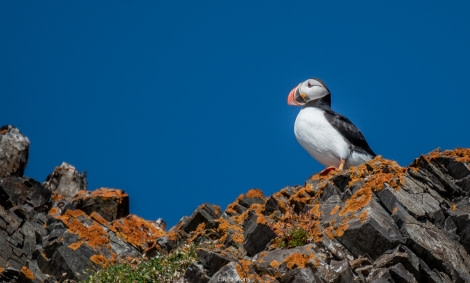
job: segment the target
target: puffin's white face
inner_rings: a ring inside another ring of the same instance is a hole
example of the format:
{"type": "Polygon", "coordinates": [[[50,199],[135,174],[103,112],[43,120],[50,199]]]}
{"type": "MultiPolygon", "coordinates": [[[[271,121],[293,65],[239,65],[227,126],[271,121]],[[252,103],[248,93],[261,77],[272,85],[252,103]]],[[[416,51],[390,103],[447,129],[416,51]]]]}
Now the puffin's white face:
{"type": "Polygon", "coordinates": [[[287,103],[290,105],[303,105],[310,101],[319,99],[326,96],[330,94],[330,92],[326,85],[319,79],[312,78],[305,81],[301,83],[293,89],[290,92],[287,99],[287,103]]]}

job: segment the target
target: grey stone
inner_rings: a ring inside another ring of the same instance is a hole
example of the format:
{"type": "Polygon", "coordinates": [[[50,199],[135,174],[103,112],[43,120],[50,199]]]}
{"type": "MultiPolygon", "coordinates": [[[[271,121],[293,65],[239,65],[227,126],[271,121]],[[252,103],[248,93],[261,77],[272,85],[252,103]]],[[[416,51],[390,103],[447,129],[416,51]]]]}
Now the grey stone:
{"type": "Polygon", "coordinates": [[[325,201],[331,197],[336,195],[339,196],[340,196],[342,192],[334,185],[333,185],[330,183],[329,182],[323,190],[321,196],[321,200],[325,201]]]}
{"type": "Polygon", "coordinates": [[[185,282],[192,283],[205,283],[209,281],[210,277],[207,275],[205,270],[202,264],[197,263],[193,263],[191,264],[190,264],[185,272],[184,276],[185,282]]]}
{"type": "Polygon", "coordinates": [[[28,138],[21,133],[18,129],[10,125],[5,125],[0,128],[0,178],[12,176],[22,177],[27,164],[28,159],[30,142],[28,138]]]}
{"type": "Polygon", "coordinates": [[[287,272],[280,278],[280,282],[283,283],[314,283],[319,282],[317,283],[322,283],[323,281],[314,274],[310,268],[298,268],[296,269],[292,269],[287,272]]]}
{"type": "Polygon", "coordinates": [[[46,179],[43,186],[47,188],[51,191],[66,197],[73,197],[81,190],[86,190],[87,188],[86,172],[79,173],[75,167],[65,162],[63,162],[60,166],[56,167],[53,172],[46,179]]]}
{"type": "Polygon", "coordinates": [[[209,283],[228,282],[235,282],[239,283],[244,282],[238,273],[237,268],[238,263],[234,262],[230,262],[230,263],[226,265],[213,275],[211,279],[208,281],[209,283]]]}
{"type": "MultiPolygon", "coordinates": [[[[435,162],[429,162],[423,157],[419,157],[415,162],[419,169],[417,175],[422,175],[420,178],[424,175],[424,179],[427,185],[431,188],[435,190],[441,195],[446,197],[450,197],[458,195],[461,195],[465,192],[455,184],[452,177],[446,175],[446,173],[441,169],[445,168],[440,164],[435,162]]],[[[412,169],[409,173],[413,173],[412,169]]]]}
{"type": "Polygon", "coordinates": [[[460,238],[460,242],[464,247],[469,254],[470,252],[470,197],[466,197],[461,200],[455,203],[455,209],[448,209],[447,211],[451,218],[453,225],[451,223],[447,226],[449,230],[449,225],[455,229],[451,229],[451,231],[455,231],[460,238]]]}
{"type": "Polygon", "coordinates": [[[399,263],[389,268],[389,272],[394,281],[394,282],[401,283],[413,283],[418,282],[414,276],[400,263],[399,263]]]}
{"type": "Polygon", "coordinates": [[[349,227],[344,233],[342,237],[336,239],[341,243],[356,257],[366,254],[373,258],[377,258],[384,252],[397,246],[405,241],[395,223],[388,213],[384,210],[380,204],[373,198],[365,208],[368,212],[365,221],[358,219],[354,219],[349,222],[349,227]]]}
{"type": "Polygon", "coordinates": [[[173,250],[175,247],[175,243],[168,238],[169,237],[164,236],[157,239],[157,244],[164,250],[168,252],[169,251],[173,250]]]}
{"type": "Polygon", "coordinates": [[[209,271],[207,272],[208,276],[211,276],[218,271],[218,270],[231,261],[231,259],[218,253],[206,249],[200,248],[196,250],[196,253],[201,264],[209,271]]]}
{"type": "Polygon", "coordinates": [[[336,278],[332,278],[332,281],[337,282],[345,282],[343,283],[349,282],[353,282],[354,276],[354,275],[348,261],[346,260],[339,261],[333,260],[331,260],[330,264],[331,268],[334,272],[336,278]]]}
{"type": "Polygon", "coordinates": [[[416,255],[422,259],[428,264],[430,268],[439,270],[449,275],[454,280],[463,280],[470,281],[470,258],[464,248],[459,244],[454,242],[447,237],[444,232],[433,225],[430,222],[422,223],[416,221],[414,222],[403,224],[401,228],[402,233],[408,238],[408,246],[414,251],[416,255]]]}

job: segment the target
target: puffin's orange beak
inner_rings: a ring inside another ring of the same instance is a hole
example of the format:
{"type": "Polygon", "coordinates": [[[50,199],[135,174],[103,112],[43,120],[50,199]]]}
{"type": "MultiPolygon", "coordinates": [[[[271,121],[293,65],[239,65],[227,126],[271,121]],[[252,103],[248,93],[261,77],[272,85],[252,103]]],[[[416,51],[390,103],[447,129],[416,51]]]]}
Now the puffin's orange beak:
{"type": "Polygon", "coordinates": [[[294,95],[298,87],[297,85],[296,87],[291,90],[288,96],[287,100],[287,104],[290,105],[298,106],[300,105],[295,99],[295,95],[294,95]]]}

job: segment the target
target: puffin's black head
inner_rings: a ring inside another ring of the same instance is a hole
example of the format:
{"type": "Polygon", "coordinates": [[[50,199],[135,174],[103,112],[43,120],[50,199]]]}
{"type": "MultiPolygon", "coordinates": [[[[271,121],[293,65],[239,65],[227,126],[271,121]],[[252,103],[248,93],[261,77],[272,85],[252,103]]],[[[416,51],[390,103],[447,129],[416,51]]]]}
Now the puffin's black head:
{"type": "Polygon", "coordinates": [[[290,105],[294,105],[298,106],[307,104],[308,102],[315,101],[321,101],[331,107],[331,95],[329,90],[325,83],[321,79],[315,78],[311,78],[301,83],[293,89],[290,92],[287,99],[287,103],[290,105]]]}

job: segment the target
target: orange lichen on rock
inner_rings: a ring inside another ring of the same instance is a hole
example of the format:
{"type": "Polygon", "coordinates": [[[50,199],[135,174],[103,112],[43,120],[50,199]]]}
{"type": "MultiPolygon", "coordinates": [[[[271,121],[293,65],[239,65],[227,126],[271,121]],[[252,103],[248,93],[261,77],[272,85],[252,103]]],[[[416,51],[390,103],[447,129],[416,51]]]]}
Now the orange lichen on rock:
{"type": "Polygon", "coordinates": [[[329,170],[325,175],[325,172],[323,171],[320,172],[311,176],[311,180],[315,180],[322,181],[330,179],[333,176],[339,173],[341,171],[336,170],[329,170]]]}
{"type": "Polygon", "coordinates": [[[64,199],[64,196],[60,194],[54,193],[52,193],[51,198],[56,202],[58,202],[64,199]]]}
{"type": "Polygon", "coordinates": [[[143,219],[135,215],[128,215],[126,217],[114,220],[108,228],[117,234],[116,235],[142,251],[148,249],[150,245],[154,244],[156,239],[167,234],[158,228],[151,222],[143,219]]]}
{"type": "Polygon", "coordinates": [[[252,263],[250,260],[240,259],[239,259],[237,264],[235,266],[238,275],[239,275],[243,282],[263,282],[266,281],[262,279],[253,269],[252,263]]]}
{"type": "Polygon", "coordinates": [[[52,215],[56,215],[60,213],[60,212],[59,208],[55,207],[53,207],[49,210],[49,214],[52,215]]]}
{"type": "Polygon", "coordinates": [[[333,231],[334,227],[332,226],[327,227],[324,231],[324,232],[327,236],[329,239],[333,239],[334,238],[333,231]]]}
{"type": "Polygon", "coordinates": [[[337,228],[334,235],[336,237],[341,237],[343,236],[345,231],[349,228],[349,224],[348,223],[349,219],[344,219],[340,225],[337,228]]]}
{"type": "Polygon", "coordinates": [[[85,226],[81,221],[76,218],[81,217],[89,219],[89,216],[80,210],[73,210],[69,209],[62,215],[55,217],[62,221],[68,228],[70,232],[79,236],[79,241],[76,245],[72,244],[74,249],[77,249],[81,244],[85,243],[89,246],[94,249],[104,247],[109,248],[109,239],[107,234],[105,230],[100,225],[95,222],[89,226],[85,226]]]}
{"type": "Polygon", "coordinates": [[[276,269],[279,267],[281,263],[275,260],[274,260],[270,262],[269,266],[270,266],[276,269]]]}
{"type": "Polygon", "coordinates": [[[250,267],[252,264],[253,263],[249,260],[240,259],[238,262],[239,262],[241,269],[242,272],[245,273],[249,273],[250,271],[250,267]]]}
{"type": "Polygon", "coordinates": [[[449,150],[441,151],[439,148],[425,155],[420,156],[422,157],[428,161],[441,157],[445,157],[454,158],[457,162],[461,162],[470,163],[470,148],[456,148],[453,150],[449,150]]]}
{"type": "Polygon", "coordinates": [[[236,209],[235,211],[236,203],[232,203],[228,205],[225,211],[228,215],[232,215],[237,214],[237,213],[236,209]]]}
{"type": "Polygon", "coordinates": [[[90,217],[99,223],[103,225],[107,225],[108,221],[105,219],[99,214],[93,211],[90,215],[90,217]]]}
{"type": "Polygon", "coordinates": [[[371,201],[372,197],[372,190],[368,187],[363,187],[357,191],[348,199],[346,201],[345,205],[339,213],[340,216],[344,216],[347,213],[352,212],[356,212],[363,208],[364,207],[371,201]]]}
{"type": "Polygon", "coordinates": [[[371,178],[370,179],[366,184],[372,188],[372,190],[377,191],[383,189],[385,183],[389,184],[390,186],[396,190],[398,190],[401,188],[400,185],[404,185],[405,183],[403,176],[403,174],[391,173],[377,173],[371,178]],[[397,175],[398,179],[396,177],[397,175]]]}
{"type": "Polygon", "coordinates": [[[222,236],[221,236],[219,241],[220,243],[220,247],[223,247],[226,240],[230,232],[231,238],[231,240],[236,243],[242,244],[244,240],[244,237],[243,230],[240,226],[236,225],[231,225],[228,221],[227,219],[221,218],[217,220],[219,223],[217,230],[222,236]]]}
{"type": "Polygon", "coordinates": [[[337,205],[331,210],[330,215],[333,215],[337,213],[340,207],[341,206],[337,205]]]}
{"type": "Polygon", "coordinates": [[[470,148],[457,148],[452,151],[448,151],[453,153],[451,154],[457,158],[455,160],[458,162],[470,163],[470,148]]]}
{"type": "MultiPolygon", "coordinates": [[[[240,277],[240,278],[244,279],[247,277],[247,273],[249,273],[249,268],[247,267],[247,263],[248,264],[246,260],[240,259],[236,265],[235,266],[237,273],[240,277]],[[245,271],[246,270],[248,271],[245,271]]],[[[251,262],[250,263],[251,265],[251,262]]]]}
{"type": "Polygon", "coordinates": [[[175,242],[180,238],[180,234],[176,231],[178,231],[178,229],[172,229],[172,231],[169,231],[167,234],[168,239],[172,241],[176,241],[175,242]]]}
{"type": "Polygon", "coordinates": [[[28,267],[24,266],[21,269],[22,272],[25,276],[27,278],[30,280],[34,280],[35,277],[34,274],[28,267]]]}
{"type": "Polygon", "coordinates": [[[349,182],[350,187],[358,181],[364,180],[367,182],[363,185],[366,187],[370,187],[373,191],[378,191],[383,189],[385,183],[387,183],[393,188],[397,190],[400,189],[400,186],[405,184],[404,175],[408,169],[399,166],[395,161],[387,160],[380,156],[378,156],[372,160],[351,169],[351,178],[349,182]]]}
{"type": "Polygon", "coordinates": [[[111,264],[108,259],[104,256],[103,255],[99,255],[95,254],[96,255],[92,255],[90,258],[91,261],[97,264],[103,268],[106,268],[110,266],[111,264]]]}
{"type": "Polygon", "coordinates": [[[250,211],[255,212],[258,216],[261,215],[262,215],[262,210],[263,212],[265,206],[262,204],[255,203],[251,205],[249,209],[247,209],[241,214],[233,217],[233,221],[234,219],[236,223],[241,224],[245,221],[244,220],[248,218],[250,211]]]}
{"type": "Polygon", "coordinates": [[[312,184],[306,184],[305,186],[300,188],[295,194],[290,197],[290,200],[298,203],[302,203],[306,204],[310,202],[311,200],[315,199],[319,192],[315,193],[314,189],[312,184]]]}
{"type": "Polygon", "coordinates": [[[206,224],[203,222],[199,224],[198,225],[194,231],[190,234],[192,236],[187,239],[188,244],[189,243],[191,243],[201,235],[205,234],[206,224]]]}
{"type": "Polygon", "coordinates": [[[313,254],[308,255],[297,253],[293,253],[285,259],[286,264],[289,269],[298,268],[304,268],[306,265],[314,256],[313,254]]]}
{"type": "MultiPolygon", "coordinates": [[[[284,201],[279,201],[279,203],[278,201],[279,209],[282,213],[283,212],[287,211],[287,206],[288,204],[284,201]]],[[[285,197],[283,196],[282,192],[277,192],[273,194],[273,197],[275,197],[281,200],[285,197]]]]}
{"type": "Polygon", "coordinates": [[[128,197],[128,194],[123,191],[124,190],[109,188],[100,188],[96,190],[91,192],[91,196],[94,197],[98,197],[105,198],[109,197],[110,198],[119,198],[128,197]]]}
{"type": "MultiPolygon", "coordinates": [[[[265,198],[265,197],[263,193],[260,189],[251,189],[245,194],[240,194],[234,202],[228,205],[225,211],[226,213],[230,215],[234,215],[238,214],[236,207],[239,205],[240,201],[244,200],[246,198],[258,198],[263,200],[264,202],[265,198]]],[[[256,203],[251,205],[253,206],[256,205],[260,205],[256,203]]]]}
{"type": "Polygon", "coordinates": [[[260,224],[267,225],[267,221],[265,216],[263,214],[259,213],[258,215],[257,213],[257,224],[260,224]]]}
{"type": "Polygon", "coordinates": [[[80,241],[73,243],[68,246],[70,249],[75,250],[76,250],[82,245],[83,241],[80,241]]]}
{"type": "Polygon", "coordinates": [[[246,197],[251,198],[260,198],[264,199],[265,197],[263,193],[260,189],[254,188],[255,189],[251,189],[246,193],[246,197]]]}

